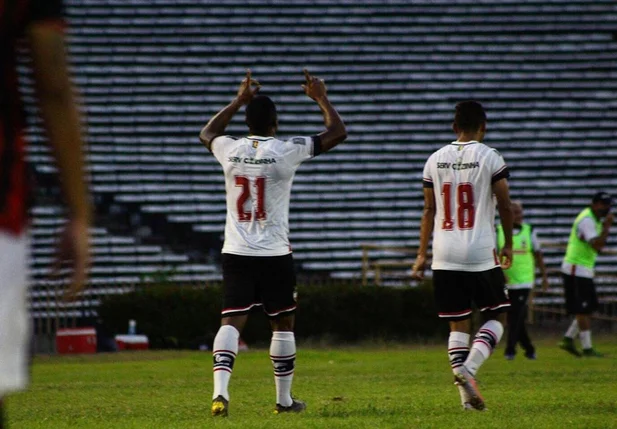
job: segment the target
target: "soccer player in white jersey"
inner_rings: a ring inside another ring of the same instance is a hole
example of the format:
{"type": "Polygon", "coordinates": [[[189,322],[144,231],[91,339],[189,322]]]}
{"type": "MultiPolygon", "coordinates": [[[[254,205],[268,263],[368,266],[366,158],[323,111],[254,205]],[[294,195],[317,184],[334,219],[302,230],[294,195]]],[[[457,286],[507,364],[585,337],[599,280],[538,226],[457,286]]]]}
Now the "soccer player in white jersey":
{"type": "Polygon", "coordinates": [[[504,160],[498,152],[482,143],[486,129],[486,114],[480,103],[473,101],[457,103],[453,127],[457,140],[433,153],[426,163],[423,174],[424,192],[424,211],[421,226],[420,244],[412,275],[419,280],[423,278],[429,241],[433,231],[433,286],[439,316],[449,322],[450,330],[448,353],[451,366],[464,409],[484,410],[485,406],[475,381],[476,372],[493,351],[503,334],[506,312],[509,305],[502,268],[509,268],[512,258],[512,237],[513,217],[510,205],[508,182],[509,172],[504,160]],[[470,349],[469,345],[473,302],[482,312],[485,322],[477,333],[470,349]],[[495,248],[496,239],[494,226],[495,210],[495,194],[505,238],[499,258],[495,248]]]}
{"type": "Polygon", "coordinates": [[[224,297],[221,326],[215,338],[213,348],[214,389],[212,407],[212,416],[224,416],[228,415],[229,397],[228,386],[238,349],[238,340],[250,310],[256,306],[262,306],[270,321],[273,332],[270,349],[270,356],[274,370],[276,393],[275,413],[303,411],[307,405],[291,397],[291,387],[295,364],[296,349],[294,333],[295,293],[295,276],[290,244],[288,238],[288,214],[291,187],[295,172],[301,163],[331,149],[346,139],[346,128],[341,118],[328,99],[324,81],[313,77],[305,69],[305,94],[315,101],[321,109],[326,129],[318,135],[297,137],[284,141],[274,137],[278,127],[276,108],[270,98],[258,94],[260,84],[252,78],[249,70],[238,91],[236,98],[210,120],[200,133],[200,139],[213,154],[223,167],[226,185],[227,214],[222,259],[224,287],[224,297]],[[249,136],[239,139],[222,134],[236,112],[246,104],[246,123],[249,129],[249,136]]]}

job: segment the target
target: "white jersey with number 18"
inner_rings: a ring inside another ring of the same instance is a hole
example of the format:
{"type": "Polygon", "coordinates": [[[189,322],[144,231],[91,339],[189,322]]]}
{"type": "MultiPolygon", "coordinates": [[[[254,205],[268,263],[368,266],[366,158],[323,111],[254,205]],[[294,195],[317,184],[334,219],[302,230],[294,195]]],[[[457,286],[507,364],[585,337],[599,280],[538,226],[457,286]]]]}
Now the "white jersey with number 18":
{"type": "Polygon", "coordinates": [[[436,210],[434,224],[432,269],[476,272],[489,270],[499,266],[495,245],[495,233],[494,222],[496,205],[491,186],[497,181],[509,177],[508,169],[503,158],[496,150],[476,141],[463,143],[455,142],[442,148],[431,155],[425,165],[423,175],[424,187],[434,188],[436,210]]]}
{"type": "Polygon", "coordinates": [[[289,230],[288,221],[290,194],[295,171],[302,162],[319,154],[320,145],[317,137],[295,137],[287,141],[282,141],[272,137],[250,136],[238,139],[228,136],[219,136],[212,141],[211,148],[212,152],[224,169],[226,188],[226,198],[227,212],[223,253],[251,256],[279,256],[292,253],[288,237],[289,230]]]}

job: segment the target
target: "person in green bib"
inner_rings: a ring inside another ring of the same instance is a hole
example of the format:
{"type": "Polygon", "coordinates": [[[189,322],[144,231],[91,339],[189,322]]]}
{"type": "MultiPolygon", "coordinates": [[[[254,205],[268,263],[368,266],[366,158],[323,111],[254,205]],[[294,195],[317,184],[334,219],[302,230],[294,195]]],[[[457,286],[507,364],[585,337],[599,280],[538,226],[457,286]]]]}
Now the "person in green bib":
{"type": "MultiPolygon", "coordinates": [[[[512,201],[511,205],[513,214],[513,261],[511,267],[504,270],[511,306],[508,312],[508,333],[505,354],[506,359],[511,360],[515,358],[517,342],[525,351],[525,356],[529,359],[536,359],[536,352],[527,331],[525,323],[531,291],[534,285],[536,265],[539,269],[542,277],[542,286],[545,290],[548,286],[548,279],[542,253],[536,232],[529,223],[523,223],[523,207],[521,201],[512,201]]],[[[500,224],[497,229],[498,250],[502,248],[505,242],[504,233],[500,224]]]]}
{"type": "Polygon", "coordinates": [[[567,314],[574,314],[575,318],[566,333],[559,347],[575,356],[600,357],[603,356],[593,348],[591,338],[591,314],[598,308],[598,301],[593,280],[597,254],[606,244],[613,220],[613,216],[610,210],[612,199],[610,195],[604,192],[598,192],[593,196],[591,205],[579,213],[575,220],[570,234],[565,257],[562,264],[562,273],[566,303],[567,314]],[[581,352],[575,347],[574,339],[578,332],[583,351],[581,352]]]}

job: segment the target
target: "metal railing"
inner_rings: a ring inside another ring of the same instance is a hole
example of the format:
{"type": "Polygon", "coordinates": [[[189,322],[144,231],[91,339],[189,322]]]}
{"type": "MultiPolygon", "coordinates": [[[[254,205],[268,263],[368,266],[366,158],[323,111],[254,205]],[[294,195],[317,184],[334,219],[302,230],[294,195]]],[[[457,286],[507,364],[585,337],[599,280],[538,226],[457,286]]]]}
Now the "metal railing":
{"type": "MultiPolygon", "coordinates": [[[[419,283],[411,278],[411,270],[418,248],[369,244],[361,244],[362,254],[362,272],[361,277],[363,287],[372,284],[379,286],[415,286],[419,283]]],[[[537,283],[530,296],[529,303],[528,322],[532,323],[538,318],[547,318],[543,315],[566,316],[565,301],[561,278],[561,270],[557,268],[551,268],[547,270],[550,287],[544,292],[540,287],[540,278],[536,279],[537,283]]],[[[613,322],[617,322],[617,270],[613,272],[597,272],[594,280],[600,304],[599,310],[591,316],[595,319],[613,322]]],[[[552,242],[542,244],[542,249],[561,250],[565,252],[566,244],[552,242]]],[[[617,250],[610,249],[602,251],[602,255],[617,255],[617,250]]],[[[427,276],[430,280],[429,272],[427,276]]]]}

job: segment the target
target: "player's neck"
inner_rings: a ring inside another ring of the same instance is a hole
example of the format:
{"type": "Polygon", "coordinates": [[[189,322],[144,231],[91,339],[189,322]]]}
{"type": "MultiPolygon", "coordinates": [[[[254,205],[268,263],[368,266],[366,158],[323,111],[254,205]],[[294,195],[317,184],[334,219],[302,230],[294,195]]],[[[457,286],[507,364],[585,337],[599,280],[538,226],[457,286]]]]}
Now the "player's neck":
{"type": "Polygon", "coordinates": [[[600,221],[601,220],[603,216],[595,210],[594,209],[593,207],[590,207],[591,211],[593,215],[596,219],[596,220],[600,221]]]}
{"type": "Polygon", "coordinates": [[[253,130],[249,130],[249,136],[268,137],[274,137],[276,133],[276,131],[275,129],[271,129],[266,132],[260,131],[262,132],[257,132],[253,130]]]}
{"type": "Polygon", "coordinates": [[[474,141],[479,142],[481,141],[481,136],[477,133],[461,133],[457,135],[457,142],[461,143],[465,143],[474,141]]]}

